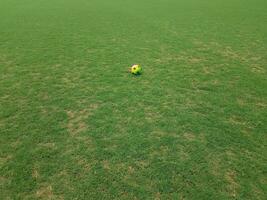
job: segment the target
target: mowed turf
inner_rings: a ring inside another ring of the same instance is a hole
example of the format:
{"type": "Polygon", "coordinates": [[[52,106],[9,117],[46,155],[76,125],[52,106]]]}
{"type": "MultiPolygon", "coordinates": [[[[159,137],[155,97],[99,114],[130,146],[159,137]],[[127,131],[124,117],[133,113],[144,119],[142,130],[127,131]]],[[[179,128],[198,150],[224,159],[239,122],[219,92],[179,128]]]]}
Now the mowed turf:
{"type": "Polygon", "coordinates": [[[197,199],[210,200],[219,199],[266,199],[267,193],[267,58],[267,0],[261,0],[23,0],[0,0],[0,199],[197,199]],[[143,73],[140,77],[131,75],[127,71],[132,64],[142,64],[143,73]]]}

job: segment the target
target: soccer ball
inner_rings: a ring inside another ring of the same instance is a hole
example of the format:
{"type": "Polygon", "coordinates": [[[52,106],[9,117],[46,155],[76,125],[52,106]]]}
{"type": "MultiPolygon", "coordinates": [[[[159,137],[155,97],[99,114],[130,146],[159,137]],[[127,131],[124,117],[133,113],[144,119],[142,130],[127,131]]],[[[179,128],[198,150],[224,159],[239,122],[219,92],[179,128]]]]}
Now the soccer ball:
{"type": "Polygon", "coordinates": [[[140,65],[135,64],[135,65],[132,66],[130,70],[132,74],[137,75],[141,74],[142,69],[140,65]]]}

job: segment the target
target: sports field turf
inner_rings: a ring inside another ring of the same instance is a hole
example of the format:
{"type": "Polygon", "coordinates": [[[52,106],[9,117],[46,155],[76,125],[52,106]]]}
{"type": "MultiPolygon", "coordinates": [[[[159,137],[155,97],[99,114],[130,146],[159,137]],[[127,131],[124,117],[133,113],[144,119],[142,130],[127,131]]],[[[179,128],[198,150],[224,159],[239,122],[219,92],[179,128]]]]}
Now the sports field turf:
{"type": "Polygon", "coordinates": [[[0,199],[163,199],[197,200],[234,199],[265,200],[267,195],[267,40],[267,0],[261,0],[19,0],[0,0],[0,199]],[[132,64],[142,64],[143,74],[139,76],[130,75],[127,71],[132,64]]]}

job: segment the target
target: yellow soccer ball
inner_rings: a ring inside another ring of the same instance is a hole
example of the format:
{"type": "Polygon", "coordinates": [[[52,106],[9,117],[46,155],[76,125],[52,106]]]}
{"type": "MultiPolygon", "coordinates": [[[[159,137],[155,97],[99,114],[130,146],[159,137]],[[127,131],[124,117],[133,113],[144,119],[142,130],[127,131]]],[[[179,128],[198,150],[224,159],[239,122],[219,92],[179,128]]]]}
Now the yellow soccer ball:
{"type": "Polygon", "coordinates": [[[137,75],[141,74],[142,69],[140,65],[135,64],[135,65],[132,66],[130,71],[131,71],[132,74],[137,75]]]}

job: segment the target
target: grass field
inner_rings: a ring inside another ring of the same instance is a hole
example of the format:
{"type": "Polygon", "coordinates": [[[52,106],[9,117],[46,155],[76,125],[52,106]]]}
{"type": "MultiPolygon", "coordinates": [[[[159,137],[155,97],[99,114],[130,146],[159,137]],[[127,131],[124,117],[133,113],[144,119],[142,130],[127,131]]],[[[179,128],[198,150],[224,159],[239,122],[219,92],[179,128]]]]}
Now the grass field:
{"type": "Polygon", "coordinates": [[[0,0],[0,199],[177,199],[184,200],[247,199],[251,200],[266,199],[267,193],[267,38],[267,0],[23,0],[0,0]],[[128,67],[135,63],[142,64],[144,74],[135,77],[127,72],[128,67]]]}

